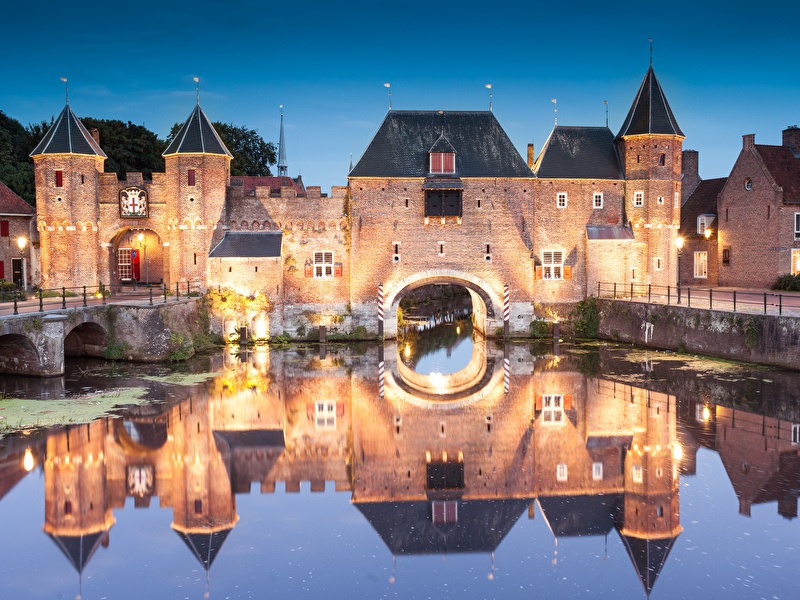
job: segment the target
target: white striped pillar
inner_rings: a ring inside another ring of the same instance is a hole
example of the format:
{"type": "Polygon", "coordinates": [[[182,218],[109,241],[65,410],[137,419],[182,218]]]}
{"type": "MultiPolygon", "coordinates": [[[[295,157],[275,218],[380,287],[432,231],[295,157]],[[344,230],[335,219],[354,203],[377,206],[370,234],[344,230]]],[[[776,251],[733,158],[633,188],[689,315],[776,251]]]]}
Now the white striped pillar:
{"type": "Polygon", "coordinates": [[[378,283],[377,303],[378,313],[378,334],[381,339],[384,334],[384,304],[383,285],[378,283]]]}
{"type": "Polygon", "coordinates": [[[504,337],[508,338],[509,334],[510,324],[510,298],[509,285],[505,283],[503,294],[503,310],[504,332],[504,337]]]}
{"type": "Polygon", "coordinates": [[[382,398],[384,397],[385,387],[385,371],[384,348],[382,344],[379,350],[379,363],[378,367],[379,381],[379,397],[382,398]]]}

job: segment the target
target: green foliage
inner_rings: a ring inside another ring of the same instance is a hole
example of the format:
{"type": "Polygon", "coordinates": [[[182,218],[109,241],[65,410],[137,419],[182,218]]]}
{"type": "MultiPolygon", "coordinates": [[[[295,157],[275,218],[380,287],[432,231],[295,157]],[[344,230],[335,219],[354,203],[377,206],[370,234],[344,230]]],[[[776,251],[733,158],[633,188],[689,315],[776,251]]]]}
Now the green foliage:
{"type": "Polygon", "coordinates": [[[574,321],[575,334],[579,337],[592,339],[597,337],[600,321],[600,316],[597,304],[597,299],[593,296],[591,296],[579,302],[571,315],[574,321]]]}
{"type": "Polygon", "coordinates": [[[108,157],[104,166],[105,172],[113,172],[123,178],[127,172],[141,172],[146,177],[151,177],[153,172],[164,172],[165,164],[162,154],[166,147],[166,142],[162,140],[154,133],[142,125],[132,123],[114,119],[97,119],[86,117],[80,120],[90,132],[96,128],[100,136],[100,145],[108,157]]]}
{"type": "Polygon", "coordinates": [[[32,137],[30,131],[25,129],[19,122],[0,111],[0,179],[13,191],[31,205],[35,203],[34,173],[32,159],[28,156],[40,139],[32,137]]]}
{"type": "Polygon", "coordinates": [[[779,277],[771,288],[772,290],[785,291],[800,291],[800,274],[796,275],[787,274],[779,277]]]}
{"type": "Polygon", "coordinates": [[[297,328],[296,332],[296,336],[299,338],[305,338],[307,333],[305,325],[301,325],[297,328]]]}
{"type": "Polygon", "coordinates": [[[745,320],[742,328],[747,348],[751,350],[757,345],[759,336],[759,326],[755,319],[749,318],[745,320]]]}
{"type": "MultiPolygon", "coordinates": [[[[268,176],[272,174],[268,166],[276,163],[276,148],[273,143],[264,141],[257,130],[249,129],[245,126],[237,126],[231,123],[212,122],[213,126],[228,149],[233,155],[230,172],[231,176],[268,176]]],[[[183,123],[176,123],[172,128],[168,137],[167,144],[173,140],[183,123]]]]}
{"type": "Polygon", "coordinates": [[[108,360],[123,360],[130,354],[131,346],[127,342],[119,343],[110,339],[103,353],[104,358],[108,360]]]}
{"type": "Polygon", "coordinates": [[[269,345],[284,345],[290,343],[290,338],[283,334],[276,336],[272,336],[269,341],[269,345]]]}
{"type": "Polygon", "coordinates": [[[169,345],[170,350],[168,354],[168,358],[170,362],[178,362],[186,360],[194,355],[194,348],[190,339],[188,339],[182,334],[178,332],[174,332],[170,334],[169,345]]]}
{"type": "Polygon", "coordinates": [[[531,337],[536,339],[549,337],[552,335],[551,324],[550,322],[542,320],[535,320],[530,323],[529,328],[531,337]]]}

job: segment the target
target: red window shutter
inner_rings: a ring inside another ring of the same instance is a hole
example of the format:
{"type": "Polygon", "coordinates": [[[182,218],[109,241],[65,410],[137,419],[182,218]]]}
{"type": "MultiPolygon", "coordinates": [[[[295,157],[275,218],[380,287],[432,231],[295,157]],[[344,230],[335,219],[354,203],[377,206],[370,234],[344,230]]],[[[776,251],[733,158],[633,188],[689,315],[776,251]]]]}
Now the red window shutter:
{"type": "Polygon", "coordinates": [[[309,263],[305,263],[305,277],[313,277],[313,265],[309,263]]]}
{"type": "Polygon", "coordinates": [[[342,277],[343,271],[342,263],[335,263],[334,266],[334,277],[342,277]]]}
{"type": "Polygon", "coordinates": [[[7,220],[4,220],[0,221],[0,237],[9,237],[9,221],[7,220]]]}
{"type": "Polygon", "coordinates": [[[4,271],[4,261],[0,261],[0,279],[4,279],[5,278],[4,271]]]}
{"type": "Polygon", "coordinates": [[[455,169],[454,165],[455,159],[455,155],[452,153],[445,153],[441,156],[443,157],[442,166],[442,172],[447,173],[454,173],[455,169]]]}
{"type": "Polygon", "coordinates": [[[313,419],[315,414],[315,404],[314,402],[311,402],[307,403],[307,416],[309,419],[313,419]]]}
{"type": "Polygon", "coordinates": [[[56,170],[55,173],[55,186],[58,187],[63,187],[63,171],[61,170],[56,170]]]}
{"type": "Polygon", "coordinates": [[[196,184],[196,173],[195,169],[189,169],[188,172],[188,180],[187,182],[188,186],[195,186],[196,184]]]}
{"type": "Polygon", "coordinates": [[[543,267],[541,266],[536,266],[535,269],[535,279],[540,281],[543,277],[543,267]]]}
{"type": "Polygon", "coordinates": [[[564,410],[571,410],[572,408],[573,400],[573,396],[571,395],[564,395],[563,398],[564,410]]]}
{"type": "Polygon", "coordinates": [[[435,173],[441,173],[443,168],[443,162],[442,157],[444,156],[440,153],[431,153],[430,158],[430,172],[435,173]]]}
{"type": "Polygon", "coordinates": [[[340,402],[336,402],[336,416],[339,417],[343,417],[344,415],[344,403],[340,402]]]}
{"type": "Polygon", "coordinates": [[[563,278],[566,280],[571,280],[572,278],[572,266],[563,265],[563,278]]]}
{"type": "Polygon", "coordinates": [[[535,410],[540,412],[543,408],[543,395],[539,394],[537,396],[536,394],[536,399],[535,410]]]}

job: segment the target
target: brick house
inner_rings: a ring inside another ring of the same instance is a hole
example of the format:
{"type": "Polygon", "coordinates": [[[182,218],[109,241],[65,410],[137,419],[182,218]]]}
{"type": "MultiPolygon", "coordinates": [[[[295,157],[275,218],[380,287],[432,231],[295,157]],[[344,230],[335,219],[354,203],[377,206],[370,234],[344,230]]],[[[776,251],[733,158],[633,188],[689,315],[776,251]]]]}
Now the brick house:
{"type": "Polygon", "coordinates": [[[720,267],[718,253],[717,199],[728,178],[717,178],[701,181],[683,205],[681,211],[681,225],[680,234],[684,242],[679,263],[680,273],[680,284],[684,286],[704,287],[717,285],[720,267]]]}
{"type": "Polygon", "coordinates": [[[794,126],[784,129],[781,146],[756,144],[754,134],[743,135],[743,147],[718,197],[718,285],[769,288],[781,274],[800,274],[800,129],[794,126]]]}
{"type": "Polygon", "coordinates": [[[0,280],[11,281],[21,288],[26,288],[31,279],[31,274],[34,269],[30,261],[31,257],[31,227],[35,210],[0,180],[0,280]],[[25,240],[21,247],[20,240],[25,240]]]}

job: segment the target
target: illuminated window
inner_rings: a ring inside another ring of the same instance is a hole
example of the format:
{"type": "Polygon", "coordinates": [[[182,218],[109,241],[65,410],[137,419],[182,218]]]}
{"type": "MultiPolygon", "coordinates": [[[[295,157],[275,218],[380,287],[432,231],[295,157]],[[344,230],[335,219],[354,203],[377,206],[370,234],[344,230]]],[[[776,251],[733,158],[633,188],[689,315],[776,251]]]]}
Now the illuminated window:
{"type": "Polygon", "coordinates": [[[563,253],[560,251],[544,251],[542,255],[542,279],[557,280],[563,279],[563,253]]]}
{"type": "Polygon", "coordinates": [[[791,254],[791,274],[796,275],[800,274],[800,249],[792,249],[791,254]]]}
{"type": "Polygon", "coordinates": [[[117,265],[118,269],[118,273],[122,281],[131,281],[132,275],[131,248],[118,248],[118,261],[117,265]]]}
{"type": "Polygon", "coordinates": [[[694,278],[707,278],[708,274],[708,253],[704,251],[700,252],[694,252],[694,278]]]}
{"type": "Polygon", "coordinates": [[[730,265],[730,258],[731,250],[730,246],[724,246],[722,252],[722,264],[725,265],[730,265]]]}
{"type": "Polygon", "coordinates": [[[593,208],[596,209],[602,209],[603,207],[603,193],[594,193],[593,196],[593,208]]]}
{"type": "Polygon", "coordinates": [[[697,217],[697,234],[702,236],[705,232],[710,226],[714,219],[714,215],[701,215],[697,217]]]}
{"type": "Polygon", "coordinates": [[[638,483],[642,483],[643,479],[643,470],[641,465],[634,465],[632,469],[632,474],[633,482],[638,483]]]}
{"type": "Polygon", "coordinates": [[[314,253],[314,278],[329,278],[334,276],[333,265],[333,253],[328,251],[318,251],[314,253]]]}
{"type": "Polygon", "coordinates": [[[568,480],[568,466],[563,463],[557,465],[556,472],[556,479],[560,482],[564,482],[568,480]]]}
{"type": "Polygon", "coordinates": [[[455,173],[455,153],[430,152],[430,173],[437,174],[450,174],[455,173]]]}
{"type": "Polygon", "coordinates": [[[634,199],[633,206],[636,207],[642,207],[644,203],[644,195],[643,191],[637,191],[635,192],[634,193],[634,199]]]}
{"type": "Polygon", "coordinates": [[[559,425],[564,423],[564,410],[563,395],[547,394],[542,397],[542,422],[546,424],[559,425]]]}
{"type": "Polygon", "coordinates": [[[327,430],[336,428],[336,403],[332,401],[317,401],[314,405],[314,416],[315,428],[319,430],[327,430]]]}
{"type": "Polygon", "coordinates": [[[592,466],[592,479],[596,481],[603,479],[603,462],[594,462],[592,466]]]}
{"type": "Polygon", "coordinates": [[[566,208],[567,206],[567,193],[557,193],[557,208],[566,208]]]}

